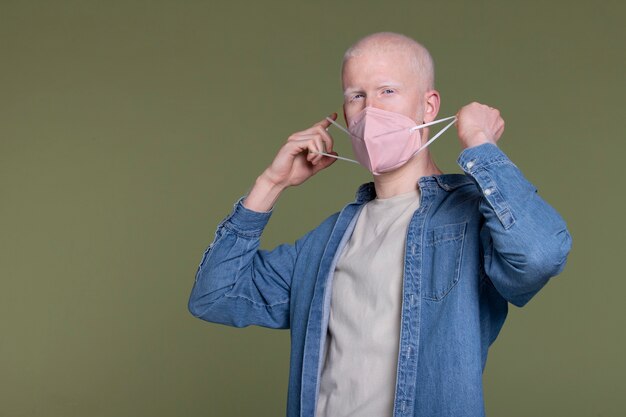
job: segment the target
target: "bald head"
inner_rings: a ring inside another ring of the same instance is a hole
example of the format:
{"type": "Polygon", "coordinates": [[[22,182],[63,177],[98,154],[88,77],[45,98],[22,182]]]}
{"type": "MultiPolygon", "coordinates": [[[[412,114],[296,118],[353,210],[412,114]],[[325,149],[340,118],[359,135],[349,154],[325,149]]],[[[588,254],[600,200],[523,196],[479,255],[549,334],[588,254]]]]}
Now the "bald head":
{"type": "Polygon", "coordinates": [[[387,32],[379,32],[367,36],[359,40],[346,51],[343,58],[342,69],[342,75],[345,69],[346,63],[352,58],[361,56],[365,54],[378,54],[390,52],[399,52],[409,57],[412,68],[414,70],[416,78],[420,82],[421,88],[425,91],[434,89],[434,65],[432,57],[426,48],[414,40],[406,36],[397,33],[387,32]]]}

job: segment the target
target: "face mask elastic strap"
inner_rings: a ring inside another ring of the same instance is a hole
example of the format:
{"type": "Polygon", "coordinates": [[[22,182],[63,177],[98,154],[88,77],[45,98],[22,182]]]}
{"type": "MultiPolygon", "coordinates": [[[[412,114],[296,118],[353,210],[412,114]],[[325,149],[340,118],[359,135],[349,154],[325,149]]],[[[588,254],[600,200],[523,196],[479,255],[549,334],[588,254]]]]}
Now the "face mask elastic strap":
{"type": "MultiPolygon", "coordinates": [[[[410,132],[417,130],[436,124],[440,123],[445,121],[454,119],[455,122],[456,120],[456,116],[452,116],[444,118],[441,119],[426,123],[410,128],[410,132]]],[[[447,130],[447,127],[443,128],[447,130]]]]}
{"type": "MultiPolygon", "coordinates": [[[[311,152],[313,153],[322,155],[342,160],[359,164],[359,162],[358,161],[343,157],[323,152],[311,152]]],[[[327,118],[325,119],[334,125],[347,134],[350,135],[350,132],[345,128],[335,121],[329,117],[325,117],[327,118]]]]}
{"type": "MultiPolygon", "coordinates": [[[[441,120],[447,120],[454,119],[449,124],[444,127],[434,136],[418,149],[413,156],[417,155],[417,154],[428,146],[439,137],[449,128],[454,124],[457,120],[456,116],[452,116],[452,117],[441,120]]],[[[432,123],[430,124],[434,123],[436,122],[430,122],[432,123]]],[[[423,124],[422,127],[424,127],[423,124]]]]}
{"type": "Polygon", "coordinates": [[[311,152],[313,153],[322,155],[330,157],[337,159],[339,159],[350,162],[356,163],[358,164],[359,162],[354,160],[343,157],[338,156],[336,155],[330,154],[323,152],[311,152]]]}
{"type": "Polygon", "coordinates": [[[344,132],[349,135],[351,135],[349,131],[338,123],[329,117],[326,117],[326,121],[327,120],[334,125],[340,129],[344,132]]]}

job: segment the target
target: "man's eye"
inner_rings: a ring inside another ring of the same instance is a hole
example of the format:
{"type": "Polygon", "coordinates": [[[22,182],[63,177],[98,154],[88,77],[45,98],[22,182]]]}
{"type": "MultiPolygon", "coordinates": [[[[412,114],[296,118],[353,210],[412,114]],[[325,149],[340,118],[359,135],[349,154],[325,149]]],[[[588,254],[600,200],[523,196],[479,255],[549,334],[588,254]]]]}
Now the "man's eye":
{"type": "Polygon", "coordinates": [[[383,89],[383,94],[389,94],[394,93],[394,90],[390,89],[385,89],[384,91],[383,89]]]}
{"type": "Polygon", "coordinates": [[[363,96],[363,94],[354,94],[352,98],[353,100],[362,98],[363,96]]]}

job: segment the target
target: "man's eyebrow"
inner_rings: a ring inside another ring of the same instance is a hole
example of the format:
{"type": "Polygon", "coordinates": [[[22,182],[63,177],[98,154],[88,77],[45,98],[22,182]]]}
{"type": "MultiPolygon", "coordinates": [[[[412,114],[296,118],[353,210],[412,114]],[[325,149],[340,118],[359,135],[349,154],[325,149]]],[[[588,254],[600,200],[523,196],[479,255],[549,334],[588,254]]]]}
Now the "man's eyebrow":
{"type": "Polygon", "coordinates": [[[377,89],[385,88],[387,87],[398,88],[402,86],[400,83],[388,82],[384,83],[382,83],[377,89]]]}
{"type": "MultiPolygon", "coordinates": [[[[391,82],[384,82],[375,88],[378,89],[390,87],[394,88],[398,88],[403,86],[399,83],[391,82]]],[[[364,93],[364,89],[360,88],[347,88],[344,92],[344,96],[353,95],[351,94],[358,93],[364,93]]]]}
{"type": "Polygon", "coordinates": [[[344,96],[346,95],[350,95],[354,93],[363,93],[364,91],[363,89],[359,88],[348,88],[344,90],[344,96]]]}

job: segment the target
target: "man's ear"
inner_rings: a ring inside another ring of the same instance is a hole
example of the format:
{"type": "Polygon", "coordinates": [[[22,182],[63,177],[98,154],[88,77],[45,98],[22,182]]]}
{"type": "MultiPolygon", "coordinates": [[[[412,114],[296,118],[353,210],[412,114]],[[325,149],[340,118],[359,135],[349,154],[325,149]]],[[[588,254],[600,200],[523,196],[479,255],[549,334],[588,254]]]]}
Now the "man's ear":
{"type": "Polygon", "coordinates": [[[430,122],[436,119],[438,113],[440,108],[440,96],[437,90],[430,90],[424,93],[424,123],[430,122]]]}

